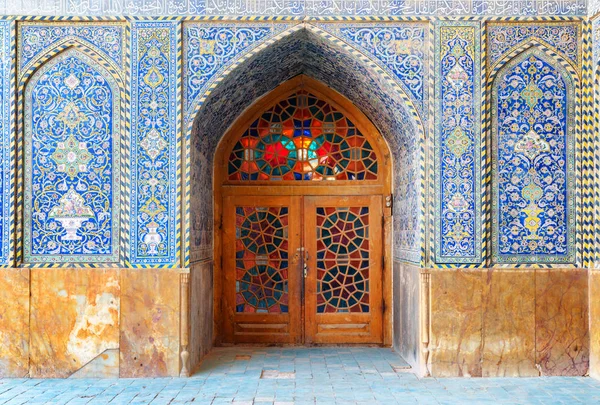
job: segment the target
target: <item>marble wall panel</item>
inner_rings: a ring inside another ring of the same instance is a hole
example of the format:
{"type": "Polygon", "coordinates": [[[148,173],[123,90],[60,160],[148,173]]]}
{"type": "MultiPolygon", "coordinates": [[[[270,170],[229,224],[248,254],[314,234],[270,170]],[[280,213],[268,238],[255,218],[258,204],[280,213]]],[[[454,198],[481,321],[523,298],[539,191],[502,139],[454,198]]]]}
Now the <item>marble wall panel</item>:
{"type": "Polygon", "coordinates": [[[590,353],[589,366],[589,374],[596,379],[600,379],[600,271],[595,271],[591,270],[589,273],[589,315],[590,323],[589,327],[590,339],[590,345],[589,349],[590,353]]]}
{"type": "MultiPolygon", "coordinates": [[[[102,362],[104,352],[119,347],[119,306],[120,302],[119,269],[31,269],[30,363],[30,376],[38,378],[67,377],[89,363],[100,357],[96,362],[102,362]]],[[[113,369],[106,375],[103,371],[93,375],[99,377],[114,375],[113,369]]]]}
{"type": "Polygon", "coordinates": [[[489,269],[483,275],[483,291],[482,295],[483,315],[482,376],[487,377],[538,376],[539,373],[535,366],[535,272],[530,269],[526,270],[510,269],[489,269]]]}
{"type": "Polygon", "coordinates": [[[588,279],[587,270],[581,269],[558,270],[554,269],[537,269],[535,279],[536,293],[536,362],[543,376],[582,376],[587,374],[589,362],[588,307],[588,279]]]}
{"type": "Polygon", "coordinates": [[[431,355],[430,359],[432,376],[437,377],[462,376],[467,377],[477,377],[482,375],[482,283],[481,270],[449,269],[447,270],[431,270],[431,328],[430,347],[431,355]]]}
{"type": "Polygon", "coordinates": [[[393,269],[393,344],[396,351],[420,374],[424,373],[421,361],[420,309],[421,305],[420,296],[420,269],[415,266],[404,264],[394,260],[393,269]]]}
{"type": "Polygon", "coordinates": [[[179,270],[157,269],[122,269],[121,274],[122,297],[121,303],[120,360],[120,377],[154,377],[179,376],[179,368],[180,280],[179,270]]]}
{"type": "Polygon", "coordinates": [[[213,342],[213,328],[214,324],[213,309],[213,276],[214,267],[212,261],[193,264],[190,269],[190,339],[189,350],[190,354],[189,365],[190,371],[193,372],[199,365],[203,357],[211,350],[213,342]]]}
{"type": "Polygon", "coordinates": [[[30,274],[28,269],[0,269],[0,378],[9,377],[25,377],[28,373],[29,361],[29,280],[30,274]]]}

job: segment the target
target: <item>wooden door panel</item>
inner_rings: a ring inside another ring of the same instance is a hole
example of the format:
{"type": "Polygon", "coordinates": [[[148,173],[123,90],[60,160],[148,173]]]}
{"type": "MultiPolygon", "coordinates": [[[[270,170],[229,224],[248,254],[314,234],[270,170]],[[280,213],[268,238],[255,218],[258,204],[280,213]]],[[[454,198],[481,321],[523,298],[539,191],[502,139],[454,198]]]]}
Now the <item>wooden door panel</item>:
{"type": "Polygon", "coordinates": [[[301,309],[301,260],[297,254],[301,241],[301,231],[300,224],[301,206],[298,198],[289,196],[279,197],[270,196],[242,197],[230,196],[224,198],[223,211],[223,245],[224,295],[223,299],[225,316],[223,320],[224,342],[229,343],[300,343],[302,339],[301,309]]]}
{"type": "Polygon", "coordinates": [[[304,206],[304,246],[306,250],[307,266],[305,281],[305,338],[307,343],[382,343],[382,294],[381,289],[382,267],[382,204],[381,196],[349,196],[319,197],[305,197],[304,206]]]}

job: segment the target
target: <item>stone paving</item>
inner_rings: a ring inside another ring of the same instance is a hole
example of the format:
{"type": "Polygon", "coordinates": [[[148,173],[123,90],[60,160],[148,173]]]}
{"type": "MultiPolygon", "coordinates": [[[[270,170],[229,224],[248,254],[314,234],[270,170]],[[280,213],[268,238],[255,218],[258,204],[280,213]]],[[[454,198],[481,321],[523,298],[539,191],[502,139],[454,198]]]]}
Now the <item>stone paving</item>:
{"type": "Polygon", "coordinates": [[[0,404],[132,404],[234,404],[238,405],[285,404],[463,404],[600,404],[600,382],[590,378],[454,378],[450,379],[418,378],[407,369],[407,364],[390,349],[373,348],[216,348],[207,356],[198,373],[189,379],[169,378],[145,379],[72,379],[64,380],[0,379],[0,404]]]}

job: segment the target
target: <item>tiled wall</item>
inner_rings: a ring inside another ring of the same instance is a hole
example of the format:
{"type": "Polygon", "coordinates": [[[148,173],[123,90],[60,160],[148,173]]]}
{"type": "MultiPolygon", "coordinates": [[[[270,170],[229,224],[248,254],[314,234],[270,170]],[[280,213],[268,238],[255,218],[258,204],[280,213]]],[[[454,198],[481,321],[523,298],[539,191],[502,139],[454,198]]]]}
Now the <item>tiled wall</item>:
{"type": "MultiPolygon", "coordinates": [[[[201,314],[210,304],[213,251],[212,184],[213,154],[226,129],[246,107],[284,81],[301,73],[314,77],[346,96],[372,120],[389,144],[394,164],[394,215],[395,303],[398,307],[396,346],[417,365],[423,360],[420,318],[424,305],[418,268],[431,268],[429,362],[433,375],[577,374],[585,372],[590,351],[587,316],[587,278],[580,275],[594,262],[593,186],[592,80],[591,28],[583,2],[504,2],[455,2],[455,14],[568,15],[529,19],[475,17],[438,21],[422,16],[439,12],[442,2],[369,2],[365,14],[422,14],[417,18],[341,18],[349,14],[362,14],[353,2],[333,3],[327,10],[307,11],[316,4],[296,1],[298,9],[260,9],[254,14],[338,16],[328,19],[188,19],[152,20],[130,19],[8,19],[0,21],[0,72],[2,160],[0,234],[1,283],[12,286],[0,292],[0,342],[0,375],[64,376],[73,375],[178,375],[180,370],[181,273],[190,270],[191,305],[189,350],[193,367],[213,341],[206,329],[214,320],[201,314]],[[564,332],[548,324],[569,314],[580,318],[563,321],[575,330],[576,354],[564,332]],[[519,305],[512,319],[501,320],[508,304],[519,305]],[[49,302],[60,303],[64,317],[49,313],[49,302]]],[[[155,4],[129,11],[109,2],[89,3],[89,9],[63,10],[64,2],[37,2],[38,14],[244,14],[254,5],[238,2],[223,9],[210,2],[155,4]]]]}

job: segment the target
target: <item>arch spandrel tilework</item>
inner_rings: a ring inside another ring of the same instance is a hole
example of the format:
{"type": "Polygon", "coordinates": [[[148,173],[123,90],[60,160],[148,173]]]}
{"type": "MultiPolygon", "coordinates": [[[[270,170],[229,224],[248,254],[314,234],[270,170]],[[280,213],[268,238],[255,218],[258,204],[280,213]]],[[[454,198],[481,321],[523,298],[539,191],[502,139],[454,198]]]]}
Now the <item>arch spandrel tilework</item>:
{"type": "Polygon", "coordinates": [[[426,81],[429,76],[429,61],[428,54],[429,32],[429,22],[396,22],[383,25],[368,25],[358,23],[316,24],[315,26],[325,31],[332,33],[368,55],[392,76],[397,80],[398,84],[410,98],[424,121],[426,121],[428,94],[426,81]]]}
{"type": "Polygon", "coordinates": [[[82,48],[88,48],[101,55],[113,64],[115,68],[125,69],[126,65],[126,53],[125,38],[126,24],[119,22],[87,22],[83,23],[63,22],[19,22],[18,27],[18,44],[17,63],[19,75],[27,73],[30,68],[35,67],[36,62],[45,58],[50,50],[63,46],[68,46],[78,42],[82,48]]]}
{"type": "Polygon", "coordinates": [[[487,50],[489,67],[493,67],[497,64],[508,54],[512,51],[521,47],[526,41],[534,40],[560,53],[575,66],[580,66],[582,59],[582,46],[580,40],[582,36],[582,21],[559,21],[542,24],[527,22],[529,23],[501,22],[491,22],[487,24],[487,50]]]}
{"type": "Polygon", "coordinates": [[[95,59],[74,49],[69,49],[50,59],[37,70],[26,84],[24,100],[25,179],[24,208],[24,263],[37,265],[71,263],[89,264],[100,263],[117,263],[119,259],[121,113],[121,84],[95,59]]]}
{"type": "Polygon", "coordinates": [[[499,70],[492,85],[492,110],[493,156],[492,161],[493,259],[495,263],[506,264],[544,263],[549,264],[574,263],[576,258],[575,174],[575,144],[576,136],[575,90],[572,76],[555,60],[537,48],[531,48],[514,58],[499,70]]]}

